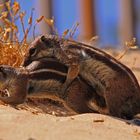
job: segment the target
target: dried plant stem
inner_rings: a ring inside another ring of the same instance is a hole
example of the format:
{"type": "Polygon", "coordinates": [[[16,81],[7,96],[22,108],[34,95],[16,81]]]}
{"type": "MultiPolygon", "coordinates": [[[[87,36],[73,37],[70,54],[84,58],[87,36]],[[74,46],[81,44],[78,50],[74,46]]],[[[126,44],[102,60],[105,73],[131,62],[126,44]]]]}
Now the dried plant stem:
{"type": "MultiPolygon", "coordinates": [[[[29,26],[24,33],[24,36],[22,42],[21,40],[22,46],[24,46],[23,43],[24,45],[24,41],[25,43],[28,35],[28,34],[30,31],[32,27],[32,21],[29,25],[29,26]]],[[[30,18],[32,19],[33,18],[34,8],[32,8],[30,18]]],[[[24,28],[24,30],[25,30],[25,29],[24,28]]]]}
{"type": "Polygon", "coordinates": [[[70,34],[69,37],[72,38],[73,38],[74,35],[79,25],[79,24],[80,23],[76,22],[71,29],[69,33],[70,34]]]}
{"type": "Polygon", "coordinates": [[[24,25],[23,18],[20,17],[20,19],[22,27],[23,32],[25,35],[25,29],[24,25]]]}
{"type": "Polygon", "coordinates": [[[37,23],[36,22],[33,28],[33,39],[35,39],[35,31],[37,23]]]}
{"type": "Polygon", "coordinates": [[[120,56],[117,57],[117,61],[118,60],[122,59],[127,52],[128,52],[129,48],[127,48],[124,50],[125,51],[118,55],[120,56]]]}
{"type": "Polygon", "coordinates": [[[54,34],[58,36],[58,32],[54,25],[51,27],[54,34]]]}

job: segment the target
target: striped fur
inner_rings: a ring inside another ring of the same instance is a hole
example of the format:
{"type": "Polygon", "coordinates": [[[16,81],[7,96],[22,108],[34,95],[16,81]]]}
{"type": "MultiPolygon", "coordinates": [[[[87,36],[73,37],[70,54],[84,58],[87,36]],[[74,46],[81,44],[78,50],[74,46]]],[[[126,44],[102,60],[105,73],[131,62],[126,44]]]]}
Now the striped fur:
{"type": "MultiPolygon", "coordinates": [[[[62,63],[69,67],[72,65],[76,64],[80,66],[79,74],[88,84],[92,86],[92,88],[96,89],[97,94],[105,99],[107,106],[109,109],[110,114],[121,117],[130,117],[140,111],[140,103],[137,101],[140,101],[140,90],[139,85],[134,75],[130,69],[124,65],[122,64],[114,58],[103,51],[94,47],[78,42],[57,37],[57,36],[46,35],[44,36],[38,37],[31,45],[28,52],[27,56],[25,60],[24,65],[28,64],[33,61],[47,57],[52,57],[62,63]],[[35,53],[30,54],[30,49],[36,49],[35,53]],[[118,105],[118,107],[115,106],[118,105]]],[[[90,103],[93,100],[91,99],[90,103]]]]}
{"type": "MultiPolygon", "coordinates": [[[[7,76],[1,81],[0,79],[1,84],[3,80],[3,88],[0,88],[4,90],[4,89],[6,85],[6,90],[8,91],[10,96],[6,97],[0,97],[0,99],[6,102],[7,103],[14,104],[18,104],[24,102],[26,95],[27,97],[42,98],[47,98],[58,101],[62,102],[67,109],[75,113],[79,113],[96,112],[97,108],[94,108],[90,109],[87,103],[91,97],[93,92],[91,87],[88,85],[86,83],[82,78],[78,78],[73,81],[70,87],[67,89],[65,98],[61,93],[61,88],[63,88],[63,83],[65,82],[67,73],[63,73],[62,71],[64,71],[63,68],[67,68],[63,65],[58,65],[61,71],[56,70],[52,68],[52,66],[43,65],[49,63],[56,64],[56,60],[49,60],[49,62],[48,63],[45,59],[46,62],[39,60],[41,61],[35,61],[30,64],[27,69],[23,68],[18,68],[16,69],[9,66],[3,66],[2,69],[3,69],[2,73],[0,72],[3,76],[4,72],[7,76]]],[[[98,106],[100,104],[99,100],[96,100],[99,97],[95,97],[95,103],[98,106]]],[[[101,106],[105,108],[106,106],[102,104],[101,106]]]]}

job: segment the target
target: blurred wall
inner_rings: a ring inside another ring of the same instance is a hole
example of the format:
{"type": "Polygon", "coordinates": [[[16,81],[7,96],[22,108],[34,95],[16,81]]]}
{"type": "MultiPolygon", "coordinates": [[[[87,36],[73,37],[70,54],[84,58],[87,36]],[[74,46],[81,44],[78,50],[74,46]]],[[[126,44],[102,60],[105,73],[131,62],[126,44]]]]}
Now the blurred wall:
{"type": "MultiPolygon", "coordinates": [[[[16,0],[19,1],[22,7],[26,11],[27,15],[31,15],[30,14],[31,7],[35,7],[36,11],[34,15],[34,20],[40,16],[40,15],[44,15],[48,18],[50,18],[54,17],[55,21],[55,27],[57,28],[59,35],[62,35],[65,30],[67,29],[71,29],[76,22],[80,23],[79,27],[74,36],[74,38],[89,39],[93,36],[98,35],[100,39],[100,44],[103,46],[114,46],[123,45],[125,41],[129,41],[132,37],[137,37],[138,43],[140,43],[140,12],[139,8],[140,4],[140,0],[40,0],[42,1],[32,0],[28,1],[22,0],[16,0]]],[[[39,34],[46,33],[50,33],[50,31],[47,25],[43,23],[41,23],[36,30],[37,35],[39,34]]],[[[27,16],[25,18],[25,27],[27,24],[27,16]]],[[[20,26],[21,26],[19,22],[18,24],[20,26]]],[[[22,30],[20,33],[22,34],[22,30]]]]}

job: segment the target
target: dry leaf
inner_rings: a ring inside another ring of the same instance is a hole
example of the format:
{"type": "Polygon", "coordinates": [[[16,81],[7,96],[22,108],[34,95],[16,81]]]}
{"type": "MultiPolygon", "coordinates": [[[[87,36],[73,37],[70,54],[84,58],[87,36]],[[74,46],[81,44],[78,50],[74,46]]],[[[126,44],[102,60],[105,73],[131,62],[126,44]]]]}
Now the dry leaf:
{"type": "Polygon", "coordinates": [[[6,27],[5,32],[11,32],[11,28],[7,28],[6,27]]]}
{"type": "Polygon", "coordinates": [[[4,4],[0,4],[0,10],[3,10],[4,6],[4,4]]]}
{"type": "Polygon", "coordinates": [[[132,38],[132,40],[125,42],[126,47],[124,51],[120,54],[119,55],[117,58],[119,61],[122,57],[123,59],[123,55],[124,57],[125,55],[129,49],[137,49],[138,47],[136,44],[136,38],[132,38]]]}
{"type": "Polygon", "coordinates": [[[10,11],[11,7],[10,9],[11,1],[10,0],[7,2],[5,2],[6,8],[7,6],[8,11],[10,11]]]}
{"type": "Polygon", "coordinates": [[[41,22],[43,20],[44,16],[42,16],[37,19],[36,20],[37,23],[41,22]]]}
{"type": "Polygon", "coordinates": [[[10,26],[13,30],[17,30],[18,27],[13,23],[11,23],[10,26]]]}
{"type": "Polygon", "coordinates": [[[20,9],[20,7],[19,3],[15,1],[13,4],[12,8],[14,15],[16,15],[20,9]]]}
{"type": "Polygon", "coordinates": [[[19,15],[21,20],[23,20],[24,16],[25,16],[25,12],[20,12],[20,14],[19,15]]]}
{"type": "Polygon", "coordinates": [[[92,41],[97,41],[99,38],[99,36],[94,36],[89,40],[92,41]]]}
{"type": "Polygon", "coordinates": [[[6,19],[3,19],[4,24],[9,27],[11,26],[11,21],[10,20],[5,18],[6,19]]]}
{"type": "Polygon", "coordinates": [[[0,25],[0,34],[3,30],[3,29],[0,25]]]}
{"type": "Polygon", "coordinates": [[[8,11],[5,11],[1,13],[1,17],[3,18],[7,18],[8,16],[8,11]]]}
{"type": "Polygon", "coordinates": [[[32,24],[32,18],[31,16],[28,20],[28,24],[32,24]]]}
{"type": "Polygon", "coordinates": [[[50,19],[44,18],[45,22],[50,26],[53,26],[54,24],[54,19],[50,19]]]}
{"type": "Polygon", "coordinates": [[[129,48],[133,49],[137,49],[138,47],[136,44],[136,38],[132,38],[132,40],[125,42],[125,45],[129,48]]]}
{"type": "Polygon", "coordinates": [[[62,37],[63,36],[64,37],[68,34],[69,30],[70,29],[66,29],[63,33],[62,37]]]}

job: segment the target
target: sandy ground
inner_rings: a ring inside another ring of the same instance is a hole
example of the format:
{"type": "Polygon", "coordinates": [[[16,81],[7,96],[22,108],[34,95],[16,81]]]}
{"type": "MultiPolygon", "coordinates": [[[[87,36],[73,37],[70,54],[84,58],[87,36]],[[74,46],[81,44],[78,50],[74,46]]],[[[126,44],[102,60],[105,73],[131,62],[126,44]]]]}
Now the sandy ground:
{"type": "MultiPolygon", "coordinates": [[[[24,140],[77,140],[88,140],[92,139],[97,140],[119,140],[117,139],[126,140],[140,140],[140,127],[135,125],[129,124],[121,120],[108,116],[97,114],[85,114],[65,117],[68,115],[72,115],[63,108],[61,104],[52,103],[48,103],[48,101],[44,101],[44,104],[36,104],[36,102],[29,101],[29,103],[16,109],[8,105],[0,105],[0,140],[13,140],[17,139],[24,140]],[[46,109],[42,110],[46,103],[50,104],[46,109]],[[61,114],[61,117],[58,115],[61,114]],[[46,112],[50,114],[46,114],[46,112]]],[[[140,67],[139,63],[140,59],[140,51],[134,51],[136,52],[131,52],[126,55],[121,61],[131,68],[137,77],[140,82],[140,67]]]]}
{"type": "Polygon", "coordinates": [[[126,140],[136,140],[140,139],[140,128],[136,126],[130,125],[116,119],[111,118],[111,117],[98,114],[86,114],[68,117],[57,117],[50,115],[46,114],[40,114],[36,115],[26,111],[18,111],[10,107],[6,107],[2,106],[0,108],[0,138],[3,140],[16,140],[14,139],[21,140],[57,140],[55,139],[62,140],[88,140],[92,139],[97,140],[119,140],[117,139],[126,140]]]}

